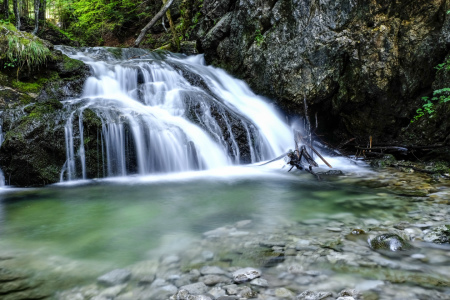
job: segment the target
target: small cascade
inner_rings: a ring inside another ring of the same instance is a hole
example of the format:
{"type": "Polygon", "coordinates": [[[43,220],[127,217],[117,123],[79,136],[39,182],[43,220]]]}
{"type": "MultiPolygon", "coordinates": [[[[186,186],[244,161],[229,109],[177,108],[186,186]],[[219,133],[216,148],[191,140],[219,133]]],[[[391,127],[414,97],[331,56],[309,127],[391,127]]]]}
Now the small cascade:
{"type": "MultiPolygon", "coordinates": [[[[0,187],[4,187],[6,185],[5,180],[4,174],[2,170],[0,168],[0,187]]],[[[2,125],[0,125],[0,148],[3,143],[4,139],[3,133],[2,126],[2,125]]]]}
{"type": "Polygon", "coordinates": [[[291,131],[265,100],[255,95],[244,82],[234,79],[222,70],[206,66],[202,55],[188,57],[167,53],[150,53],[141,49],[122,49],[120,58],[104,48],[88,48],[78,49],[60,46],[59,50],[73,58],[81,60],[90,66],[93,75],[86,80],[81,98],[64,101],[65,107],[70,113],[65,126],[66,150],[67,159],[61,174],[61,181],[99,177],[124,176],[132,174],[144,175],[149,174],[212,169],[234,164],[252,163],[273,158],[292,146],[291,131]],[[97,131],[95,142],[91,130],[95,127],[97,131]],[[94,147],[96,155],[91,154],[94,147]]]}

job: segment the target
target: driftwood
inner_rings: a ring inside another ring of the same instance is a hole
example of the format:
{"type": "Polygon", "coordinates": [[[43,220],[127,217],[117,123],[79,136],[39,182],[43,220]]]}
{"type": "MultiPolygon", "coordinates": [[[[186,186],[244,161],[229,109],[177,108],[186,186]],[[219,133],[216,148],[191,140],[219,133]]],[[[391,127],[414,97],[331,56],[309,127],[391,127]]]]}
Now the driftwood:
{"type": "MultiPolygon", "coordinates": [[[[322,161],[330,168],[332,168],[332,167],[322,156],[319,152],[315,150],[313,146],[311,144],[307,144],[303,139],[299,133],[300,132],[296,132],[296,135],[297,139],[307,145],[322,161]]],[[[297,141],[296,139],[296,143],[297,145],[297,141]]]]}
{"type": "Polygon", "coordinates": [[[281,155],[271,160],[260,165],[261,166],[265,165],[278,160],[286,157],[288,159],[287,164],[292,167],[287,171],[289,172],[295,167],[300,170],[303,170],[311,174],[316,177],[320,181],[321,179],[320,174],[313,171],[312,167],[318,167],[318,164],[314,160],[312,156],[308,152],[306,146],[307,146],[318,156],[323,160],[326,165],[332,168],[330,164],[322,157],[318,151],[314,149],[311,145],[305,142],[299,132],[294,131],[295,151],[289,150],[288,152],[281,155]],[[299,143],[304,144],[299,148],[299,143]]]}
{"type": "Polygon", "coordinates": [[[147,31],[151,29],[158,20],[161,19],[170,7],[174,1],[175,0],[168,0],[162,8],[152,19],[141,31],[141,32],[136,40],[134,44],[134,47],[139,47],[140,44],[144,38],[147,31]]]}

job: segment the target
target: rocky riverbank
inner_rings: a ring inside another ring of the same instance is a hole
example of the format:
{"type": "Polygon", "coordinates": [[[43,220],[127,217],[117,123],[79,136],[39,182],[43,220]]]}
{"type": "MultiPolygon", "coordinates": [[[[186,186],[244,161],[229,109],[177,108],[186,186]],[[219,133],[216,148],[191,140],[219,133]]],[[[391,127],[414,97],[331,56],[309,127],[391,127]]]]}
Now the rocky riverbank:
{"type": "Polygon", "coordinates": [[[350,174],[340,179],[341,183],[374,188],[378,197],[362,197],[356,201],[341,201],[340,205],[355,213],[338,213],[329,215],[311,214],[311,218],[306,218],[293,221],[277,220],[262,224],[255,220],[244,220],[208,231],[177,251],[153,252],[148,259],[123,268],[91,264],[89,269],[79,263],[55,259],[41,259],[41,264],[53,265],[53,271],[43,281],[37,274],[30,277],[16,275],[10,276],[17,254],[0,261],[3,281],[16,288],[3,289],[1,293],[7,299],[36,299],[53,297],[49,284],[59,291],[54,298],[63,300],[84,299],[112,299],[116,300],[159,299],[332,299],[346,300],[359,299],[450,299],[450,250],[450,181],[444,177],[433,177],[408,170],[386,169],[377,173],[360,176],[350,174]],[[77,287],[65,290],[70,277],[77,277],[77,287]],[[96,282],[87,280],[91,271],[96,267],[99,275],[96,282]],[[34,298],[26,298],[23,291],[36,291],[34,298]],[[61,281],[60,286],[55,285],[52,276],[61,281]],[[81,278],[84,271],[87,276],[83,282],[81,278]],[[31,278],[34,285],[30,286],[31,278]]]}

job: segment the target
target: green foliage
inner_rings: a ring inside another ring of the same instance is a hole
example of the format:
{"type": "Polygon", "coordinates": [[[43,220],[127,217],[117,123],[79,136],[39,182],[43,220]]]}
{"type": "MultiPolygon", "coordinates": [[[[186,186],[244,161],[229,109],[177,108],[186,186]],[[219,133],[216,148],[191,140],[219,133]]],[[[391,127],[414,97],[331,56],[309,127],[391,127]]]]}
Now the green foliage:
{"type": "Polygon", "coordinates": [[[433,93],[433,97],[422,97],[422,99],[425,103],[421,106],[423,107],[416,110],[417,115],[415,115],[413,120],[411,120],[411,123],[417,120],[426,115],[430,118],[434,117],[436,112],[435,107],[436,104],[441,103],[446,103],[450,101],[450,88],[442,88],[444,89],[435,90],[433,93]]]}
{"type": "Polygon", "coordinates": [[[51,54],[50,50],[40,41],[28,39],[17,35],[8,35],[7,38],[8,48],[6,54],[6,56],[10,63],[16,66],[21,67],[26,66],[30,68],[38,67],[46,63],[51,54]]]}
{"type": "Polygon", "coordinates": [[[177,24],[176,29],[181,35],[180,40],[189,39],[193,31],[198,24],[202,15],[200,10],[203,6],[203,0],[192,0],[190,1],[185,1],[181,4],[180,9],[180,16],[178,26],[177,24]]]}
{"type": "MultiPolygon", "coordinates": [[[[425,102],[422,107],[416,110],[416,114],[411,121],[411,124],[424,116],[431,118],[435,117],[436,113],[436,104],[440,104],[450,102],[450,88],[444,88],[433,91],[433,95],[431,98],[427,96],[421,98],[425,102]]],[[[450,59],[447,59],[444,63],[438,64],[435,68],[437,72],[446,71],[450,71],[450,59]]]]}
{"type": "Polygon", "coordinates": [[[124,25],[131,22],[136,19],[137,11],[141,2],[136,0],[111,0],[107,1],[89,0],[79,0],[72,3],[73,15],[77,21],[70,24],[69,31],[71,32],[89,44],[99,44],[103,43],[107,33],[114,31],[120,31],[124,25]]]}
{"type": "Polygon", "coordinates": [[[264,37],[259,29],[257,31],[256,29],[255,36],[255,41],[258,46],[261,46],[264,41],[264,37]]]}
{"type": "Polygon", "coordinates": [[[18,59],[14,58],[13,59],[4,63],[4,68],[15,68],[17,65],[17,60],[18,59]]]}

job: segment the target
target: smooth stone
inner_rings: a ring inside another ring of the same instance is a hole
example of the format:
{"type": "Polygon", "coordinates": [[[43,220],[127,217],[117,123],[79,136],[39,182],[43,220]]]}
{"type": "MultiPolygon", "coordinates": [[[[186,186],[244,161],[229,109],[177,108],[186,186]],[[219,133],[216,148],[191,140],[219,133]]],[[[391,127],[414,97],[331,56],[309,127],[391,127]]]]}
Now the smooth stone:
{"type": "Polygon", "coordinates": [[[199,281],[204,283],[205,285],[212,286],[217,284],[220,283],[228,284],[231,283],[230,277],[229,279],[228,277],[221,275],[216,275],[212,274],[210,275],[206,275],[204,276],[199,278],[199,281]]]}
{"type": "Polygon", "coordinates": [[[119,294],[125,290],[126,286],[126,284],[122,285],[118,285],[111,287],[108,288],[101,292],[99,296],[98,297],[106,298],[109,299],[114,298],[119,294]]]}
{"type": "Polygon", "coordinates": [[[252,285],[262,287],[267,287],[269,286],[267,280],[261,278],[257,278],[250,281],[251,286],[252,285]]]}
{"type": "Polygon", "coordinates": [[[241,297],[242,298],[254,298],[255,294],[250,287],[244,286],[245,287],[240,287],[238,288],[238,292],[237,296],[241,297]]]}
{"type": "Polygon", "coordinates": [[[138,285],[148,285],[150,284],[154,281],[156,276],[154,275],[148,275],[146,276],[145,276],[139,279],[138,285]]]}
{"type": "Polygon", "coordinates": [[[285,288],[277,288],[275,291],[275,296],[279,298],[286,298],[293,299],[295,296],[295,294],[291,291],[285,288]]]}
{"type": "Polygon", "coordinates": [[[97,280],[98,283],[105,286],[112,286],[122,284],[126,282],[130,279],[132,274],[129,270],[121,269],[116,269],[99,277],[97,280]]]}
{"type": "Polygon", "coordinates": [[[238,286],[236,284],[233,284],[225,286],[222,287],[226,290],[227,294],[232,295],[236,295],[238,292],[238,286]]]}
{"type": "Polygon", "coordinates": [[[156,288],[161,287],[167,285],[167,281],[161,278],[159,278],[155,279],[151,284],[150,287],[152,288],[156,288]]]}
{"type": "Polygon", "coordinates": [[[151,289],[148,291],[144,291],[140,298],[156,300],[165,300],[169,298],[173,294],[177,293],[178,289],[176,286],[172,285],[167,285],[165,286],[159,287],[155,289],[151,289]]]}
{"type": "Polygon", "coordinates": [[[257,269],[248,267],[249,268],[246,268],[240,269],[234,272],[233,273],[233,280],[238,283],[248,281],[261,276],[261,271],[257,269]]]}
{"type": "Polygon", "coordinates": [[[208,287],[202,282],[199,282],[187,285],[180,287],[180,289],[182,289],[186,290],[191,294],[197,295],[205,293],[208,289],[208,287]]]}
{"type": "Polygon", "coordinates": [[[208,294],[210,294],[216,298],[218,298],[222,296],[226,296],[226,291],[220,287],[213,287],[212,289],[208,291],[208,294]]]}
{"type": "Polygon", "coordinates": [[[297,296],[296,300],[313,300],[332,299],[332,294],[329,292],[315,292],[308,290],[306,290],[297,296]]]}

